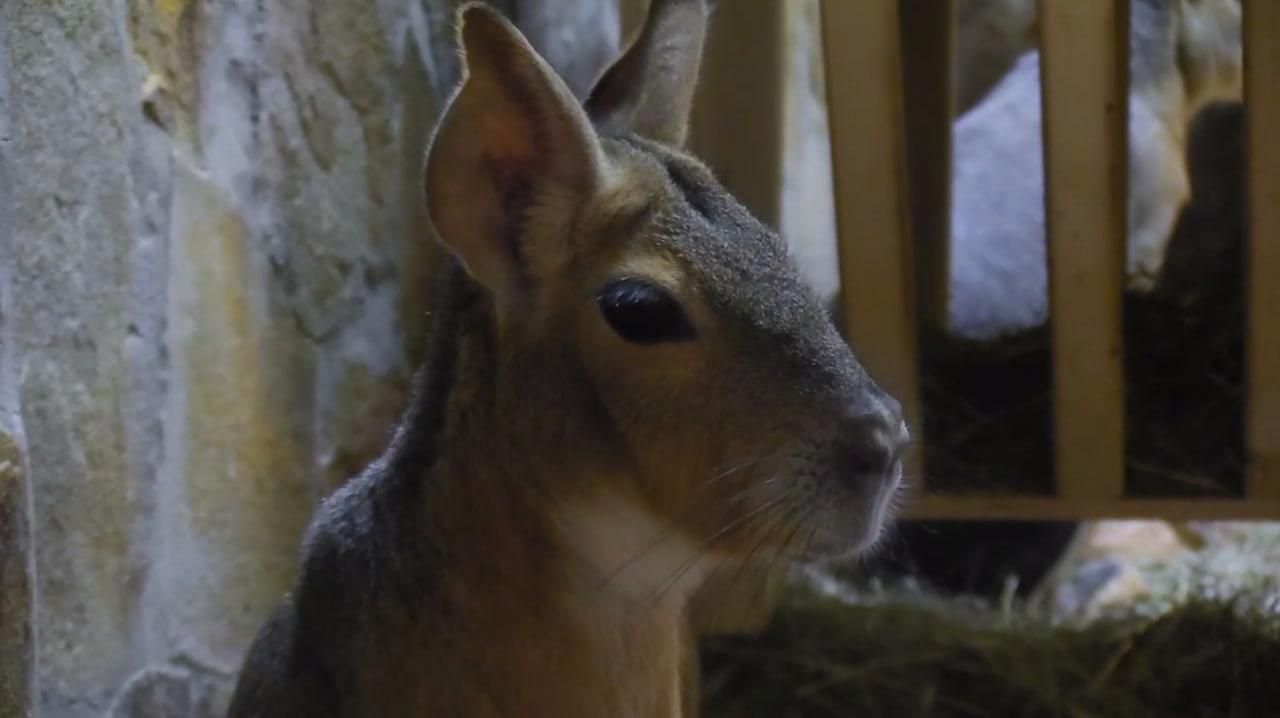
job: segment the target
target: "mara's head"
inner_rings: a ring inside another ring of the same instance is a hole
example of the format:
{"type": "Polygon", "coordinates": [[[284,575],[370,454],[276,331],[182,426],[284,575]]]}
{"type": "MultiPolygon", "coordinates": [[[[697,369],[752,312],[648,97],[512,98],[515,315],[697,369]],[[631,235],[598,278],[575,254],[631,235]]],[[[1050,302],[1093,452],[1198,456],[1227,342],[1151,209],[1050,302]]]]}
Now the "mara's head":
{"type": "Polygon", "coordinates": [[[487,292],[496,352],[494,390],[503,429],[517,435],[527,461],[561,477],[552,495],[612,491],[695,544],[725,556],[771,553],[838,556],[874,543],[899,482],[906,431],[898,404],[868,377],[794,269],[778,236],[754,219],[683,147],[705,30],[704,0],[655,0],[639,39],[601,77],[585,103],[579,102],[511,24],[484,6],[469,6],[460,17],[465,75],[432,141],[425,172],[429,215],[437,234],[487,292]]]}

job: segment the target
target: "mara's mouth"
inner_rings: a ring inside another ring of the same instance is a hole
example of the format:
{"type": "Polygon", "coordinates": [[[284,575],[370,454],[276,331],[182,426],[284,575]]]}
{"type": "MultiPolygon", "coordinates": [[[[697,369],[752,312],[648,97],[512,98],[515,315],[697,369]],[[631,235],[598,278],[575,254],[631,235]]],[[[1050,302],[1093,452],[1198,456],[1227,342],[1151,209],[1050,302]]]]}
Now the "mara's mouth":
{"type": "Polygon", "coordinates": [[[673,522],[682,526],[690,540],[720,561],[734,562],[769,557],[780,560],[815,561],[836,559],[869,551],[879,542],[894,513],[902,481],[903,468],[901,460],[895,459],[877,469],[851,472],[837,464],[815,466],[805,463],[794,467],[795,471],[763,472],[740,485],[731,493],[698,504],[707,510],[684,513],[685,522],[671,515],[673,522]]]}
{"type": "Polygon", "coordinates": [[[868,552],[878,544],[893,516],[902,482],[902,464],[897,460],[882,477],[865,481],[853,487],[824,493],[825,505],[815,507],[810,539],[801,547],[799,559],[803,561],[825,561],[845,559],[868,552]]]}

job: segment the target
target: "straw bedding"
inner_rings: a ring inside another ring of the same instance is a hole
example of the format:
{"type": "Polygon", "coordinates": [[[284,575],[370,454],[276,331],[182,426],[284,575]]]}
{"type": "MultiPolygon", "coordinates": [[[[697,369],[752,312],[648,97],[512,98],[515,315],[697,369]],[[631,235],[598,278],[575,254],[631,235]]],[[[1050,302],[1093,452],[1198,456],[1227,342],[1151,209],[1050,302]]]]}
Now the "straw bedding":
{"type": "Polygon", "coordinates": [[[992,601],[945,597],[907,581],[888,587],[839,579],[828,573],[811,571],[791,589],[770,627],[760,636],[710,639],[703,650],[703,692],[706,715],[720,718],[866,716],[1124,716],[1280,716],[1280,524],[1209,524],[1190,527],[1202,538],[1198,546],[1157,558],[1112,557],[1069,562],[1026,601],[1007,594],[992,601]],[[1097,581],[1099,563],[1110,567],[1110,580],[1097,581]]]}

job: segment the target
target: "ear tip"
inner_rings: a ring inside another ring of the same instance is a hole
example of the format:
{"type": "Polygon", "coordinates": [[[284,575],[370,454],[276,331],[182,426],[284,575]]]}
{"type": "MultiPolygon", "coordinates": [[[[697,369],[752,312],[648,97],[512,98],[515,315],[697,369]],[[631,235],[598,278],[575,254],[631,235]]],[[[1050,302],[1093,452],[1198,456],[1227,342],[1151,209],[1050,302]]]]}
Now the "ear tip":
{"type": "Polygon", "coordinates": [[[487,18],[491,21],[501,17],[501,13],[482,0],[469,0],[458,7],[457,14],[460,25],[464,25],[468,22],[475,20],[484,21],[480,18],[487,18]]]}
{"type": "Polygon", "coordinates": [[[472,46],[478,42],[494,42],[508,39],[513,29],[507,19],[497,10],[483,2],[473,0],[462,5],[457,12],[457,22],[459,42],[463,48],[472,46]]]}

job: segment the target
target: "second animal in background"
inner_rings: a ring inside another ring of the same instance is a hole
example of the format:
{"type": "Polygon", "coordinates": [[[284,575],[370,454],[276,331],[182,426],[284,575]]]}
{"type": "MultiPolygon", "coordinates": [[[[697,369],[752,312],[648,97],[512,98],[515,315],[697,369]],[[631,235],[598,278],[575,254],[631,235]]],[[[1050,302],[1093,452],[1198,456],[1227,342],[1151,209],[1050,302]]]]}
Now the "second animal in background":
{"type": "MultiPolygon", "coordinates": [[[[1006,76],[954,125],[948,333],[959,340],[991,341],[1042,327],[1048,317],[1048,296],[1039,53],[1033,50],[1020,58],[1006,76]]],[[[1148,291],[1157,285],[1177,217],[1191,196],[1186,147],[1191,122],[1202,109],[1214,102],[1240,100],[1242,78],[1241,11],[1239,0],[1131,0],[1130,22],[1129,176],[1127,270],[1131,290],[1148,291]]]]}

